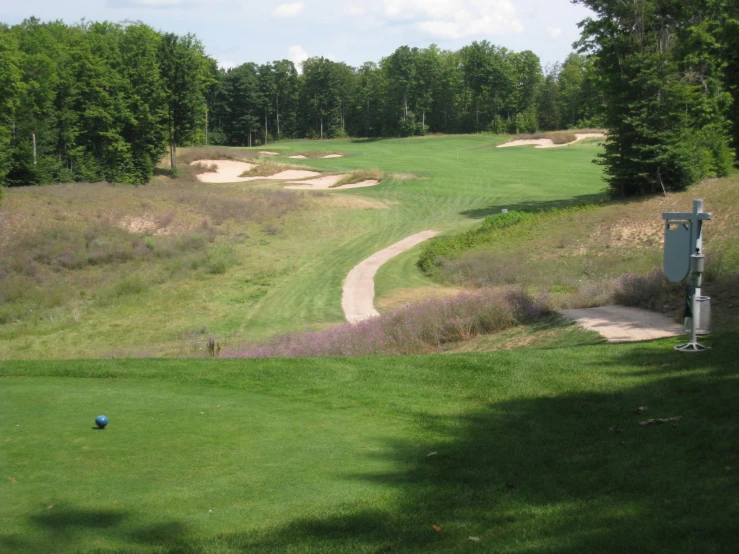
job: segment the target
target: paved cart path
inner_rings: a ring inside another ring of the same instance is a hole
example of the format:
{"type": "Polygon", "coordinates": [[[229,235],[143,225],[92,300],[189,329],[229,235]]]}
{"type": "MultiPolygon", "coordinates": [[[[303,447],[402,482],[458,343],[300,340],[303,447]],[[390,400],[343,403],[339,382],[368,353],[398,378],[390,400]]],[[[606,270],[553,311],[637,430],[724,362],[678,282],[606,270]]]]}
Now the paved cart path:
{"type": "Polygon", "coordinates": [[[343,283],[342,306],[346,319],[351,323],[357,323],[369,318],[379,316],[373,304],[375,290],[374,285],[374,277],[381,266],[390,259],[437,235],[437,231],[424,231],[406,238],[374,254],[360,263],[351,270],[343,283]]]}
{"type": "Polygon", "coordinates": [[[574,321],[586,329],[595,331],[599,333],[610,342],[633,342],[678,336],[684,333],[683,327],[662,314],[636,308],[620,306],[606,306],[593,308],[560,310],[560,314],[569,319],[574,321]]]}

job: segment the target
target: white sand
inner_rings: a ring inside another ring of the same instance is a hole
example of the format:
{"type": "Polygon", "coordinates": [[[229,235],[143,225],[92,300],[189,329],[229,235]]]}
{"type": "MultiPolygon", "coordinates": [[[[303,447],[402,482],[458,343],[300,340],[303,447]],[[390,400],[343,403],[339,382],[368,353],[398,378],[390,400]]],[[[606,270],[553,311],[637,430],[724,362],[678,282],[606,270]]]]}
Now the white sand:
{"type": "Polygon", "coordinates": [[[560,314],[569,319],[574,321],[586,329],[598,332],[610,342],[633,342],[678,336],[684,333],[683,327],[662,314],[636,308],[619,306],[605,306],[596,308],[559,310],[560,314]]]}
{"type": "Polygon", "coordinates": [[[323,159],[336,158],[342,158],[345,156],[342,154],[331,154],[329,155],[323,156],[323,159]]]}
{"type": "Polygon", "coordinates": [[[218,169],[215,173],[208,173],[198,174],[197,177],[201,182],[210,183],[229,183],[249,181],[253,179],[246,177],[239,177],[243,172],[252,169],[253,164],[231,160],[199,160],[191,163],[191,165],[201,164],[206,165],[216,165],[218,169]]]}
{"type": "Polygon", "coordinates": [[[279,155],[279,153],[278,152],[270,151],[260,151],[259,153],[263,155],[273,156],[275,155],[279,155]]]}
{"type": "Polygon", "coordinates": [[[588,138],[601,138],[607,135],[600,133],[576,133],[576,140],[563,144],[556,144],[550,139],[534,139],[516,140],[496,146],[498,148],[531,145],[535,145],[536,149],[543,148],[555,148],[568,146],[588,138]]]}
{"type": "Polygon", "coordinates": [[[288,156],[289,159],[307,159],[307,157],[303,155],[291,155],[293,156],[288,156]]]}
{"type": "Polygon", "coordinates": [[[259,180],[276,180],[285,181],[315,177],[320,176],[319,172],[303,170],[286,170],[270,176],[259,176],[239,177],[242,173],[253,168],[254,164],[229,160],[200,160],[192,163],[192,165],[199,163],[207,165],[211,165],[215,164],[218,168],[217,172],[213,173],[206,173],[197,175],[198,179],[203,182],[210,183],[226,183],[243,182],[259,180]]]}
{"type": "Polygon", "coordinates": [[[283,188],[297,190],[339,190],[368,187],[377,185],[380,182],[376,180],[367,180],[338,187],[333,186],[345,175],[330,175],[298,182],[289,183],[283,188]]]}
{"type": "Polygon", "coordinates": [[[286,180],[305,179],[303,178],[316,177],[322,174],[318,172],[305,170],[286,170],[270,176],[266,177],[257,177],[252,179],[286,180]]]}
{"type": "Polygon", "coordinates": [[[437,235],[437,231],[425,231],[406,238],[372,255],[360,263],[351,270],[343,283],[342,306],[346,319],[351,323],[356,323],[379,315],[374,306],[374,277],[380,267],[389,260],[398,255],[437,235]]]}

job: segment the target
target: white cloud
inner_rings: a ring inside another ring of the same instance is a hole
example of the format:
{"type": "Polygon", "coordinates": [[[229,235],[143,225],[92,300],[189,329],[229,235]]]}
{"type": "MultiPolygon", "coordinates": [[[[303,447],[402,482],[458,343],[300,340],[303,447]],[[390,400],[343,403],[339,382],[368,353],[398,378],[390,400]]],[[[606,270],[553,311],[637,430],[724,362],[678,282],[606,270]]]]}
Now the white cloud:
{"type": "Polygon", "coordinates": [[[360,16],[364,15],[367,11],[365,7],[356,5],[353,5],[348,8],[345,13],[349,16],[354,17],[360,16]]]}
{"type": "Polygon", "coordinates": [[[547,32],[552,39],[557,39],[561,36],[563,31],[561,28],[553,27],[547,27],[547,32]]]}
{"type": "Polygon", "coordinates": [[[523,28],[511,0],[384,0],[384,16],[391,21],[411,23],[420,31],[430,36],[445,39],[456,39],[483,35],[504,34],[510,32],[521,32],[523,28]]]}
{"type": "Polygon", "coordinates": [[[302,72],[301,68],[301,64],[310,57],[310,56],[302,46],[298,45],[293,46],[289,47],[289,52],[288,59],[292,61],[298,69],[298,70],[302,72]]]}
{"type": "Polygon", "coordinates": [[[296,2],[283,4],[278,5],[272,12],[272,16],[276,18],[283,18],[294,17],[300,14],[303,10],[305,6],[303,2],[296,2]]]}
{"type": "Polygon", "coordinates": [[[225,60],[218,60],[218,67],[222,69],[227,70],[235,68],[238,64],[236,62],[225,60]]]}

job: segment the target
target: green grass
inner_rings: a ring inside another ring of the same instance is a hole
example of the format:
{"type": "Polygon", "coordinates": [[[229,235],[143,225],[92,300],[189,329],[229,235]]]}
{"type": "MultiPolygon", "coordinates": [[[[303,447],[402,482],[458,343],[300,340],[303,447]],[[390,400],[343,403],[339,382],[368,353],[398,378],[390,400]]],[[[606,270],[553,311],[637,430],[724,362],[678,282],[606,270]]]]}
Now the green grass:
{"type": "Polygon", "coordinates": [[[600,345],[563,349],[533,349],[493,353],[381,358],[270,360],[129,360],[0,362],[3,408],[0,412],[0,552],[72,552],[500,552],[504,553],[565,552],[733,552],[737,543],[737,464],[738,335],[715,335],[713,350],[699,355],[676,354],[671,340],[631,345],[600,345]],[[640,426],[641,420],[682,415],[674,425],[640,426]],[[103,412],[111,419],[106,431],[92,430],[94,417],[103,412]],[[638,406],[649,406],[646,415],[633,414],[638,406]]]}
{"type": "MultiPolygon", "coordinates": [[[[470,229],[486,215],[506,209],[555,206],[596,198],[604,187],[601,168],[591,163],[600,148],[594,143],[560,149],[494,148],[507,138],[478,135],[377,140],[335,140],[310,142],[311,151],[345,152],[345,158],[294,160],[301,165],[327,172],[381,169],[387,176],[378,187],[330,192],[331,197],[317,196],[311,206],[261,223],[231,219],[225,206],[206,206],[200,196],[206,193],[227,204],[229,197],[248,204],[250,192],[279,188],[274,183],[256,182],[233,185],[203,185],[189,181],[184,193],[199,195],[183,202],[175,192],[166,197],[158,192],[172,186],[164,176],[148,186],[130,190],[129,198],[83,192],[72,194],[71,189],[98,191],[95,187],[68,184],[69,196],[12,189],[7,194],[0,214],[14,225],[7,233],[36,231],[26,222],[65,220],[75,208],[90,213],[109,212],[113,221],[125,214],[160,211],[161,215],[176,214],[171,226],[176,234],[181,221],[192,221],[196,227],[207,216],[218,233],[212,248],[230,247],[229,263],[183,259],[149,262],[134,260],[106,270],[95,268],[57,274],[52,289],[36,303],[22,306],[26,315],[19,323],[0,310],[0,359],[73,358],[123,356],[173,356],[197,353],[204,335],[213,334],[225,341],[262,339],[284,331],[320,328],[343,321],[341,306],[341,283],[351,268],[369,255],[409,235],[428,229],[449,233],[470,229]],[[134,295],[114,296],[106,303],[91,299],[111,289],[121,278],[133,279],[137,276],[150,286],[134,295]],[[77,198],[89,194],[86,203],[77,198]]],[[[400,291],[435,284],[419,273],[406,256],[385,264],[378,275],[378,302],[386,295],[400,298],[400,291]]],[[[275,144],[281,155],[271,158],[273,163],[293,162],[285,157],[307,149],[305,141],[275,144]]],[[[218,149],[217,154],[247,157],[260,149],[218,149]]],[[[208,155],[208,148],[182,152],[182,160],[208,155]]],[[[184,174],[174,186],[190,177],[184,174]]]]}

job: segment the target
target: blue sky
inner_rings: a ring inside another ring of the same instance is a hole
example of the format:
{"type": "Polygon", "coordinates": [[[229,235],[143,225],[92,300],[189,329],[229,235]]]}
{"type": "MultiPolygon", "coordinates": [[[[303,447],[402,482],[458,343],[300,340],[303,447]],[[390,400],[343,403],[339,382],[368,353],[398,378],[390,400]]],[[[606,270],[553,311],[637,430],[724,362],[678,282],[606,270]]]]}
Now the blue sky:
{"type": "Polygon", "coordinates": [[[533,50],[545,64],[563,60],[579,35],[577,23],[591,14],[588,10],[567,0],[316,0],[253,1],[249,0],[41,0],[0,0],[0,21],[13,25],[32,15],[44,20],[62,19],[69,23],[81,20],[140,20],[159,30],[180,33],[194,33],[202,40],[208,53],[226,68],[248,61],[261,63],[277,59],[291,59],[297,63],[309,56],[321,55],[356,66],[366,61],[378,61],[401,45],[424,47],[434,42],[444,49],[456,49],[475,40],[485,40],[515,50],[533,50]]]}

